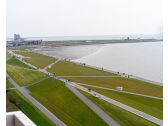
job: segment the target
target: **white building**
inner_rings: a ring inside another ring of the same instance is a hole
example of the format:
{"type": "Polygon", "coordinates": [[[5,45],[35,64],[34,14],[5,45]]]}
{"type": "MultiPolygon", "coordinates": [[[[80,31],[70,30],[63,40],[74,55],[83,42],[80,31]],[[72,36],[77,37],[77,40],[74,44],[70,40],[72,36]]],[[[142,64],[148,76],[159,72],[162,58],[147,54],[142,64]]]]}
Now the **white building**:
{"type": "Polygon", "coordinates": [[[6,126],[36,126],[23,112],[19,111],[15,111],[13,112],[7,112],[6,115],[6,126]]]}

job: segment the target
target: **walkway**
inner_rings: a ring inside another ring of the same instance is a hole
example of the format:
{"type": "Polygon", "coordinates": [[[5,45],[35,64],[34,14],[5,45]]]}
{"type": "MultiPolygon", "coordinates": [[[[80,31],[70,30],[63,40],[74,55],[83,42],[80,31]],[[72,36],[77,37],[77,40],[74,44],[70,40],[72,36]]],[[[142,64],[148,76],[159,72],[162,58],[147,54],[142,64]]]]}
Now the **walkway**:
{"type": "Polygon", "coordinates": [[[84,77],[89,78],[87,77],[94,78],[106,78],[107,77],[114,78],[123,77],[121,76],[57,76],[60,77],[72,77],[70,78],[75,77],[75,78],[78,77],[84,77]]]}
{"type": "MultiPolygon", "coordinates": [[[[155,123],[162,126],[163,124],[163,120],[161,120],[157,118],[145,113],[133,108],[121,103],[110,98],[105,96],[93,91],[89,92],[87,88],[83,87],[76,83],[72,82],[71,83],[70,85],[80,89],[84,91],[93,95],[97,94],[95,95],[101,98],[99,99],[102,99],[121,108],[125,109],[125,110],[135,114],[139,116],[155,123]]],[[[47,74],[52,74],[48,72],[44,69],[38,69],[38,70],[47,74]]],[[[66,80],[64,79],[58,79],[60,80],[66,82],[66,80]]],[[[34,66],[30,64],[31,66],[36,67],[34,66]]],[[[29,64],[30,63],[26,64],[29,65],[29,64]]],[[[59,78],[55,77],[57,79],[59,78]]]]}
{"type": "Polygon", "coordinates": [[[99,97],[99,98],[104,100],[123,109],[139,116],[155,123],[159,125],[163,125],[163,120],[161,120],[157,118],[145,113],[133,108],[119,102],[110,98],[100,94],[94,91],[88,91],[88,89],[79,85],[75,83],[72,82],[69,84],[84,91],[92,95],[99,97]]]}
{"type": "Polygon", "coordinates": [[[49,68],[50,68],[55,64],[61,60],[61,58],[58,59],[54,62],[50,64],[43,69],[47,70],[49,68]]]}
{"type": "Polygon", "coordinates": [[[98,88],[108,90],[119,92],[130,94],[135,95],[146,97],[152,98],[156,99],[163,100],[163,98],[153,96],[141,94],[135,93],[124,91],[119,91],[114,89],[108,88],[97,86],[85,84],[81,83],[77,83],[77,84],[86,86],[98,88]]]}
{"type": "Polygon", "coordinates": [[[101,109],[95,104],[90,100],[82,94],[75,88],[72,86],[68,84],[66,84],[66,88],[67,87],[80,99],[91,109],[101,118],[110,126],[121,126],[119,124],[108,115],[101,109]]]}
{"type": "Polygon", "coordinates": [[[48,76],[46,77],[45,77],[40,80],[38,80],[29,84],[28,84],[25,86],[23,87],[28,87],[33,85],[37,83],[39,83],[51,77],[48,76]]]}
{"type": "Polygon", "coordinates": [[[7,73],[6,72],[7,79],[8,77],[10,82],[13,86],[14,85],[15,88],[23,95],[35,106],[46,116],[56,125],[59,126],[66,126],[66,124],[65,124],[60,120],[53,114],[41,104],[30,95],[29,94],[25,89],[26,88],[21,87],[13,81],[7,73]]]}

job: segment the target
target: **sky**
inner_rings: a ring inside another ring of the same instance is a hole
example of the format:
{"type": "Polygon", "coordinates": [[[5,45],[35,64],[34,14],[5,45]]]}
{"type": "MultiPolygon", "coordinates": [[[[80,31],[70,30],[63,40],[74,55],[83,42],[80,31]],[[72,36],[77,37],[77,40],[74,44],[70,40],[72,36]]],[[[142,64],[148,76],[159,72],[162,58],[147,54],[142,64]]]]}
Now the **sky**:
{"type": "Polygon", "coordinates": [[[139,34],[162,34],[162,10],[162,0],[7,0],[6,15],[6,25],[7,37],[13,37],[13,33],[18,33],[22,36],[31,37],[58,36],[79,36],[102,35],[116,35],[139,34]]]}

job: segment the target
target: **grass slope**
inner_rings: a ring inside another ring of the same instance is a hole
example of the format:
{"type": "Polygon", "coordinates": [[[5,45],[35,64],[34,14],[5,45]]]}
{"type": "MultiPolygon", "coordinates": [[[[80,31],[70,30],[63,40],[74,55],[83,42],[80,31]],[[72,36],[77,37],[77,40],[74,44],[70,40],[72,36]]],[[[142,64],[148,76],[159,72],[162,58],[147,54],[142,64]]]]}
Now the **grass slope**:
{"type": "Polygon", "coordinates": [[[22,95],[17,91],[16,90],[12,90],[8,92],[7,93],[7,97],[13,105],[14,103],[16,107],[17,106],[22,112],[26,114],[27,117],[28,115],[28,119],[29,118],[38,126],[56,126],[44,115],[34,106],[22,95]]]}
{"type": "Polygon", "coordinates": [[[41,54],[30,52],[24,52],[18,51],[20,52],[17,51],[14,53],[25,56],[26,57],[31,57],[28,59],[24,59],[24,60],[37,67],[42,68],[43,68],[54,62],[56,59],[52,57],[46,56],[41,54]]]}
{"type": "Polygon", "coordinates": [[[32,68],[27,65],[18,60],[19,59],[13,58],[9,58],[11,59],[8,59],[6,63],[10,65],[12,65],[22,67],[31,69],[32,68]]]}
{"type": "Polygon", "coordinates": [[[56,75],[63,76],[116,76],[116,74],[109,73],[104,71],[99,70],[85,66],[78,65],[74,63],[65,61],[59,61],[59,62],[53,65],[51,69],[48,69],[49,72],[56,73],[56,75]]]}
{"type": "MultiPolygon", "coordinates": [[[[72,81],[77,82],[84,83],[92,85],[100,86],[110,88],[115,88],[118,86],[122,86],[125,91],[133,92],[138,93],[154,96],[161,97],[163,97],[163,87],[146,82],[130,78],[120,78],[122,77],[114,78],[101,78],[94,78],[88,77],[83,78],[77,77],[76,78],[74,77],[72,78],[68,77],[65,79],[69,79],[72,81]]],[[[69,62],[61,61],[56,64],[53,65],[51,69],[48,70],[49,72],[56,73],[56,75],[60,76],[61,75],[67,75],[88,76],[98,76],[115,75],[113,74],[99,70],[98,70],[84,66],[77,65],[73,63],[69,62]]]]}
{"type": "Polygon", "coordinates": [[[41,79],[45,77],[46,75],[44,73],[36,71],[30,70],[25,69],[10,65],[7,65],[7,72],[11,77],[15,82],[16,80],[16,84],[17,83],[21,86],[26,86],[24,85],[29,84],[33,82],[41,79]]]}
{"type": "Polygon", "coordinates": [[[32,92],[30,94],[42,104],[46,107],[54,114],[66,124],[69,126],[106,126],[107,124],[97,115],[87,106],[74,94],[66,87],[64,83],[60,81],[53,78],[49,78],[49,79],[43,81],[35,85],[33,85],[27,88],[32,92]]]}
{"type": "Polygon", "coordinates": [[[6,88],[13,88],[14,87],[6,77],[6,88]]]}
{"type": "Polygon", "coordinates": [[[87,93],[80,90],[78,90],[82,93],[97,105],[102,109],[110,116],[115,120],[122,126],[157,126],[157,125],[140,117],[125,110],[114,105],[103,100],[101,100],[87,93]]]}
{"type": "Polygon", "coordinates": [[[6,112],[18,111],[18,109],[15,104],[14,105],[11,101],[10,103],[9,96],[7,94],[6,99],[6,112]]]}
{"type": "Polygon", "coordinates": [[[6,53],[6,61],[10,59],[12,57],[10,55],[6,53]]]}
{"type": "Polygon", "coordinates": [[[160,100],[146,97],[140,96],[118,92],[117,92],[103,89],[88,87],[91,89],[101,94],[111,98],[122,103],[137,109],[151,115],[157,117],[155,118],[163,119],[163,100],[160,100]]]}

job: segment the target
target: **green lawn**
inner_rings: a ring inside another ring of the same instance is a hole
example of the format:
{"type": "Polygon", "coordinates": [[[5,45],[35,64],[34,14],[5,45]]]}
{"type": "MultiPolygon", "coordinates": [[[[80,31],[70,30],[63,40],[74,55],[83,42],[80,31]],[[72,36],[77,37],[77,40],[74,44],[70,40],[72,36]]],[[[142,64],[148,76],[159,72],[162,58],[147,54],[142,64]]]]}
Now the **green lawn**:
{"type": "MultiPolygon", "coordinates": [[[[146,82],[130,78],[122,78],[124,77],[112,78],[106,77],[102,78],[96,77],[98,78],[84,77],[71,77],[73,78],[68,77],[65,79],[69,79],[72,81],[77,82],[84,83],[92,85],[100,86],[110,88],[115,88],[118,86],[122,86],[125,91],[133,92],[143,94],[160,97],[163,97],[163,87],[146,82]]],[[[84,66],[77,65],[74,63],[63,61],[61,61],[53,65],[51,69],[48,69],[49,72],[56,73],[56,75],[61,76],[69,75],[84,76],[99,76],[114,75],[114,74],[91,68],[84,66]]]]}
{"type": "Polygon", "coordinates": [[[7,65],[7,72],[15,82],[19,84],[20,86],[24,86],[33,82],[41,79],[47,76],[46,75],[46,74],[43,73],[38,71],[30,70],[25,69],[10,65],[7,65]]]}
{"type": "Polygon", "coordinates": [[[114,74],[100,70],[95,69],[85,66],[78,65],[74,63],[65,61],[59,61],[59,62],[53,65],[51,69],[48,69],[49,72],[56,73],[56,75],[61,76],[116,76],[116,74],[114,74]]]}
{"type": "Polygon", "coordinates": [[[24,59],[24,60],[37,67],[42,68],[43,68],[54,62],[56,59],[52,57],[46,56],[41,54],[30,52],[16,51],[14,52],[17,54],[22,55],[26,57],[31,57],[29,58],[24,59]]]}
{"type": "Polygon", "coordinates": [[[32,68],[27,65],[18,60],[19,59],[13,58],[9,58],[11,59],[8,59],[6,63],[10,65],[12,65],[22,67],[31,69],[32,68]]]}
{"type": "Polygon", "coordinates": [[[6,53],[6,61],[10,59],[12,57],[10,55],[6,53]]]}
{"type": "Polygon", "coordinates": [[[6,77],[6,88],[13,88],[14,86],[10,83],[8,79],[6,77]]]}
{"type": "Polygon", "coordinates": [[[33,85],[27,88],[32,92],[30,94],[42,104],[46,107],[54,114],[66,124],[69,126],[106,126],[107,124],[96,114],[87,106],[74,94],[68,89],[62,81],[57,80],[53,78],[49,78],[35,85],[33,85]]]}
{"type": "Polygon", "coordinates": [[[115,120],[122,126],[157,126],[157,125],[140,117],[125,110],[114,105],[103,100],[101,100],[83,91],[79,90],[82,93],[98,106],[103,110],[110,116],[115,120]]]}
{"type": "Polygon", "coordinates": [[[16,50],[25,51],[27,49],[32,49],[37,47],[29,46],[19,46],[21,47],[7,48],[10,50],[16,50]]]}
{"type": "Polygon", "coordinates": [[[112,91],[98,88],[89,87],[85,86],[86,87],[91,89],[101,94],[111,98],[122,103],[132,107],[139,110],[156,117],[156,118],[163,119],[163,100],[161,100],[145,97],[136,95],[128,94],[125,93],[112,91]]]}
{"type": "Polygon", "coordinates": [[[6,95],[6,112],[18,111],[18,109],[15,104],[11,103],[9,99],[9,97],[10,96],[6,95]]]}
{"type": "Polygon", "coordinates": [[[12,90],[8,92],[7,93],[7,98],[10,104],[11,104],[15,105],[15,109],[12,110],[18,110],[18,108],[27,116],[38,126],[56,126],[44,115],[34,106],[22,95],[17,91],[16,90],[12,90]],[[16,107],[17,105],[17,109],[16,107]]]}

